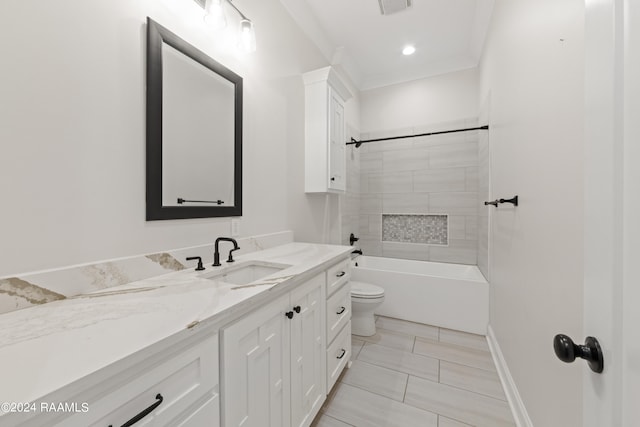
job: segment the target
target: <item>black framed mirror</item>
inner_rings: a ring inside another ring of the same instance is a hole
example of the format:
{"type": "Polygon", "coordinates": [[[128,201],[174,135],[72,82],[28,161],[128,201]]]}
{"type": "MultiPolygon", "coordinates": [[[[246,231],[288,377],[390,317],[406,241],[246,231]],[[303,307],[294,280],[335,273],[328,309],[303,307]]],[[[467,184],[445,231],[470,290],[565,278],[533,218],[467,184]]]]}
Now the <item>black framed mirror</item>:
{"type": "Polygon", "coordinates": [[[242,216],[242,109],[243,89],[242,78],[151,19],[147,17],[147,67],[146,220],[157,220],[242,216]]]}

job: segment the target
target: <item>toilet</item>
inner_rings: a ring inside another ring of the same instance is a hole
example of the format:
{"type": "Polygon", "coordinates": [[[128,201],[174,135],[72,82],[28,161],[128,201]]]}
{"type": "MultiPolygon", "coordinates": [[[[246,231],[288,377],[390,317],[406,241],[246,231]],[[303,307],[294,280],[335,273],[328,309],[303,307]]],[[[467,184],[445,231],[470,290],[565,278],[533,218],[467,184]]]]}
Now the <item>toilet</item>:
{"type": "Polygon", "coordinates": [[[378,286],[368,283],[356,281],[350,281],[351,289],[352,314],[351,325],[352,334],[362,336],[373,336],[376,332],[374,315],[374,311],[384,302],[384,289],[378,286]]]}

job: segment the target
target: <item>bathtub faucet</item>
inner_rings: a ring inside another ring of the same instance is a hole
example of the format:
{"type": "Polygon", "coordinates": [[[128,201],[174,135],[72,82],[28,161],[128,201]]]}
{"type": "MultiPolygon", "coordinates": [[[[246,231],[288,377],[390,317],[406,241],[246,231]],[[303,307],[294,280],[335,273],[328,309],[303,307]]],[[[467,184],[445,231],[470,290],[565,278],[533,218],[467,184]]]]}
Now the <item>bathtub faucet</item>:
{"type": "Polygon", "coordinates": [[[357,249],[353,251],[352,250],[352,254],[363,255],[363,254],[362,250],[358,249],[357,249]]]}

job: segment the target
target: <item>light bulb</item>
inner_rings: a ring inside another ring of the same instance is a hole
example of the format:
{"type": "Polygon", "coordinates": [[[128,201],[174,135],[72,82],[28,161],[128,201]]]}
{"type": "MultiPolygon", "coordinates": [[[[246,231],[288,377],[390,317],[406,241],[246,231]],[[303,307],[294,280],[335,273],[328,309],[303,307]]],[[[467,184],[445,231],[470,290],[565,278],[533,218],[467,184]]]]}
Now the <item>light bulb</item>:
{"type": "Polygon", "coordinates": [[[252,21],[246,19],[242,19],[240,25],[239,48],[246,53],[250,53],[256,51],[256,43],[255,30],[252,21]]]}
{"type": "Polygon", "coordinates": [[[206,25],[214,29],[221,29],[226,27],[227,23],[225,14],[222,5],[222,0],[208,0],[207,4],[206,13],[204,19],[206,25]]]}
{"type": "Polygon", "coordinates": [[[413,45],[409,45],[405,47],[404,47],[402,51],[403,55],[407,56],[412,54],[415,53],[416,49],[413,45]]]}

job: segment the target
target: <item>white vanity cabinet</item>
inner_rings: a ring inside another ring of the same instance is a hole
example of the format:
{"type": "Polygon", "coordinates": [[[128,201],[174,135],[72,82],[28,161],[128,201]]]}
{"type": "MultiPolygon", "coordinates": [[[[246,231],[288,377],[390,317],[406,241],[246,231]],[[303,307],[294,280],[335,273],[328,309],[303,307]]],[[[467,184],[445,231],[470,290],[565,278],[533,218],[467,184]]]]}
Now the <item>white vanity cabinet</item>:
{"type": "MultiPolygon", "coordinates": [[[[67,317],[53,316],[38,307],[32,308],[35,317],[52,324],[37,330],[43,334],[25,344],[20,340],[0,348],[0,357],[14,368],[4,373],[6,383],[13,386],[4,394],[14,394],[24,402],[34,402],[38,410],[0,413],[0,427],[142,427],[310,427],[350,355],[350,315],[349,296],[345,284],[349,277],[349,247],[300,243],[291,243],[257,256],[260,260],[292,266],[280,276],[243,286],[211,281],[191,271],[177,272],[158,278],[156,289],[146,281],[143,288],[133,285],[124,289],[152,289],[147,293],[118,291],[100,296],[101,308],[94,316],[91,312],[95,297],[60,301],[60,308],[84,317],[69,327],[65,324],[67,317]],[[49,330],[62,340],[47,364],[33,364],[24,354],[33,349],[31,355],[53,351],[49,330]],[[129,307],[146,304],[145,297],[149,298],[148,310],[131,316],[129,307]],[[41,404],[57,405],[55,410],[41,410],[41,404]],[[105,318],[102,314],[113,311],[117,316],[105,318]]],[[[32,332],[30,328],[16,330],[16,338],[32,332]]],[[[19,323],[10,319],[8,324],[14,327],[19,323]]]]}
{"type": "Polygon", "coordinates": [[[136,419],[135,426],[220,427],[218,362],[219,358],[218,335],[213,333],[204,335],[199,333],[197,340],[188,339],[161,353],[152,355],[148,358],[118,372],[99,375],[89,387],[71,387],[72,392],[52,398],[50,402],[69,402],[77,404],[77,409],[65,412],[61,418],[60,413],[41,411],[40,416],[27,421],[10,424],[22,427],[40,426],[65,427],[119,427],[136,419]]]}
{"type": "Polygon", "coordinates": [[[351,98],[352,94],[331,66],[303,74],[305,86],[305,193],[343,193],[346,188],[346,163],[345,102],[351,98]]]}
{"type": "Polygon", "coordinates": [[[238,321],[222,330],[222,386],[223,424],[227,427],[305,427],[310,425],[325,399],[325,374],[326,370],[325,347],[325,272],[295,288],[295,289],[247,315],[238,321]]]}
{"type": "Polygon", "coordinates": [[[351,301],[349,280],[351,276],[350,271],[350,260],[344,260],[327,269],[327,291],[326,320],[327,366],[326,370],[327,392],[331,390],[345,367],[349,362],[351,358],[351,301]]]}

